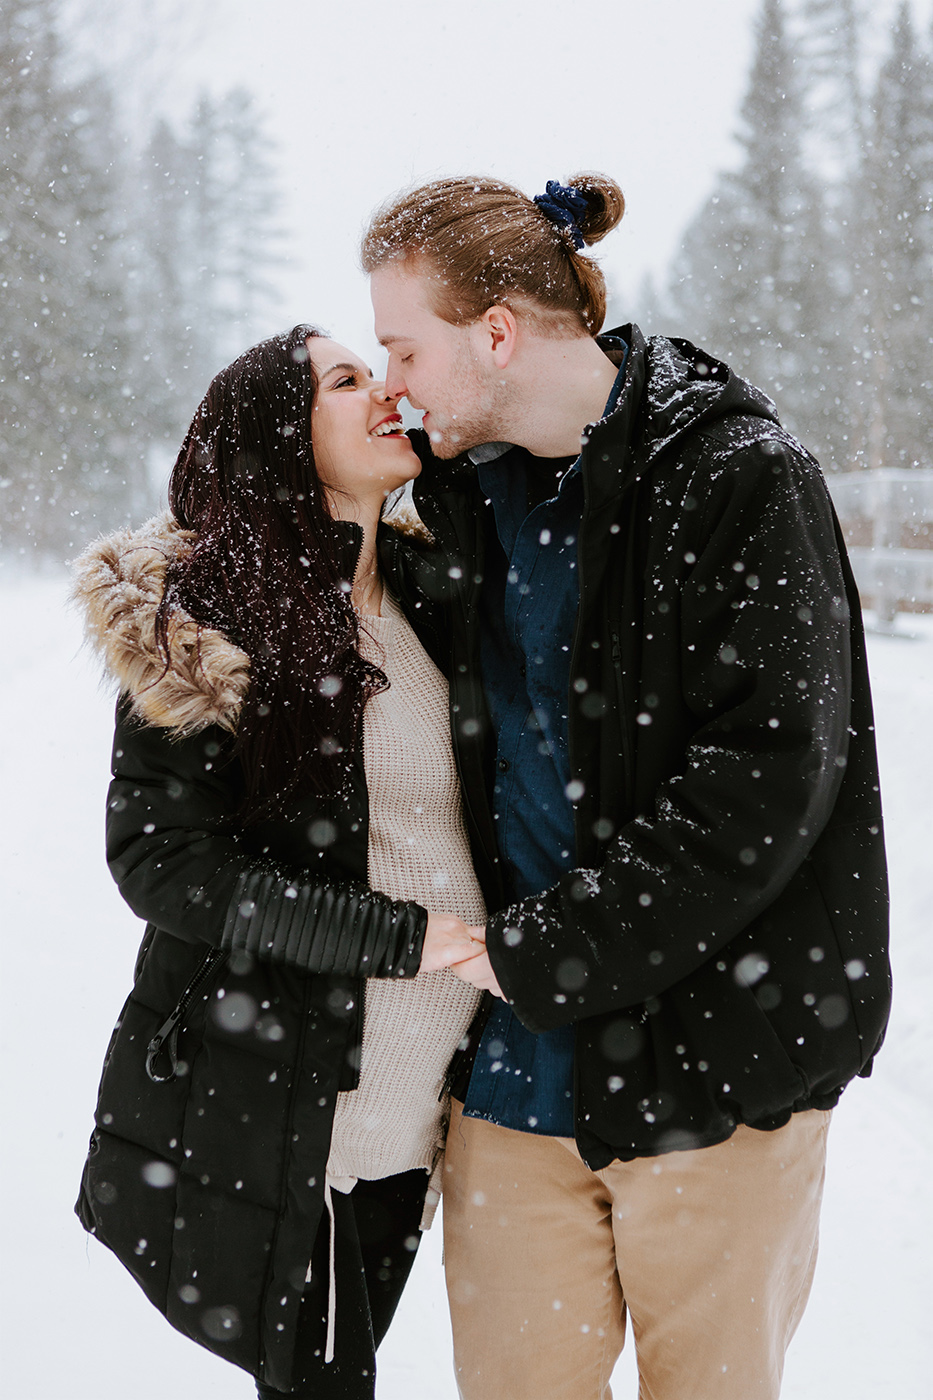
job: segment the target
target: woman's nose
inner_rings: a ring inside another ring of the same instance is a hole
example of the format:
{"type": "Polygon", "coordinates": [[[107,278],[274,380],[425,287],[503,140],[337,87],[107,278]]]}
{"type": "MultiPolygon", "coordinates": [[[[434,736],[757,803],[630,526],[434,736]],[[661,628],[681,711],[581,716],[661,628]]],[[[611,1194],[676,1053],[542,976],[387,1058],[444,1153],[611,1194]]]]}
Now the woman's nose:
{"type": "Polygon", "coordinates": [[[372,392],[379,402],[389,403],[397,400],[399,396],[389,392],[386,381],[374,383],[372,392]]]}

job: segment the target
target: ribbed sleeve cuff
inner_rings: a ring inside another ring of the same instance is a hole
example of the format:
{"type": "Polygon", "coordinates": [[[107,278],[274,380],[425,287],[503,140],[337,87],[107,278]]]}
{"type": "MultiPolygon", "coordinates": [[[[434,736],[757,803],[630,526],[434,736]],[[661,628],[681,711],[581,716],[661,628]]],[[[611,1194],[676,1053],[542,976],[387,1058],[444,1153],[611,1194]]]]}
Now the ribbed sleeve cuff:
{"type": "Polygon", "coordinates": [[[419,970],[427,921],[427,910],[414,903],[394,900],[364,887],[307,885],[270,868],[252,867],[240,876],[229,907],[220,945],[227,951],[244,951],[261,960],[291,965],[306,971],[340,975],[385,977],[413,977],[419,970]]]}

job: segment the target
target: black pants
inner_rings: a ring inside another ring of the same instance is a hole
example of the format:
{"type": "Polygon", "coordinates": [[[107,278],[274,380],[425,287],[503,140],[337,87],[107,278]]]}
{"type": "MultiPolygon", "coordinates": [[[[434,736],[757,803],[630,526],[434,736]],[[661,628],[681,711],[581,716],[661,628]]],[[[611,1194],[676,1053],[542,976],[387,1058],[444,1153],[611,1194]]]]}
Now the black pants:
{"type": "Polygon", "coordinates": [[[277,1400],[287,1393],[294,1400],[374,1400],[375,1353],[390,1325],[409,1274],[420,1239],[419,1226],[427,1184],[427,1174],[421,1169],[377,1181],[359,1181],[350,1195],[333,1192],[335,1244],[336,1312],[334,1359],[329,1364],[324,1361],[327,1324],[330,1219],[324,1212],[312,1255],[312,1279],[306,1284],[299,1312],[293,1390],[285,1393],[257,1381],[259,1400],[277,1400]]]}

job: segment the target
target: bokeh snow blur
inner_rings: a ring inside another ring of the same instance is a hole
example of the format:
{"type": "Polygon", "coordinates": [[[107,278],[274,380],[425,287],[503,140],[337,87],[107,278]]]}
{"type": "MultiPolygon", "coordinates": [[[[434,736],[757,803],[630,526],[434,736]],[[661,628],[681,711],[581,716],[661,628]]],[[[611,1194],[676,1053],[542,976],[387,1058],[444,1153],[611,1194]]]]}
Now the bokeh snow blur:
{"type": "MultiPolygon", "coordinates": [[[[260,179],[249,206],[254,230],[281,230],[272,247],[241,227],[222,276],[235,287],[237,259],[261,263],[265,290],[239,307],[251,339],[311,318],[381,366],[356,248],[369,211],[398,188],[447,173],[492,173],[533,193],[578,169],[601,169],[620,181],[629,203],[623,226],[598,250],[620,320],[659,310],[643,279],[666,288],[684,234],[725,170],[740,166],[739,109],[748,91],[761,0],[666,0],[663,5],[634,0],[491,0],[324,3],[320,0],[63,0],[63,69],[71,83],[103,68],[117,92],[109,135],[137,160],[161,118],[163,151],[208,93],[195,134],[257,115],[282,202],[265,212],[260,179]]],[[[103,862],[103,816],[113,706],[83,653],[61,573],[29,574],[8,540],[0,560],[0,839],[5,875],[0,904],[3,990],[3,1385],[18,1400],[206,1400],[253,1395],[249,1379],[174,1334],[115,1261],[84,1234],[71,1212],[92,1120],[96,1083],[110,1028],[130,983],[139,929],[113,887],[103,862]]],[[[872,1078],[847,1090],[832,1127],[821,1258],[811,1303],[788,1359],[784,1400],[873,1400],[882,1393],[913,1400],[929,1395],[933,1369],[925,1304],[930,1295],[933,961],[928,926],[933,900],[933,744],[933,618],[901,615],[898,627],[915,638],[872,636],[870,644],[893,890],[894,1021],[872,1078]]],[[[170,360],[198,359],[197,300],[214,271],[192,266],[192,301],[170,306],[149,285],[128,296],[127,319],[112,331],[126,358],[104,367],[100,393],[114,394],[102,416],[74,386],[88,367],[83,337],[56,343],[57,368],[37,341],[36,355],[66,426],[85,414],[87,443],[99,432],[111,456],[190,413],[203,382],[164,404],[170,360]],[[179,333],[157,335],[151,317],[160,308],[179,333]],[[120,438],[121,402],[137,436],[120,438]]],[[[379,1400],[454,1400],[437,1228],[427,1238],[380,1363],[379,1400]]],[[[32,534],[52,512],[44,475],[61,469],[37,452],[49,416],[26,375],[17,404],[34,462],[3,436],[0,488],[35,468],[32,534]]],[[[48,226],[71,270],[54,288],[33,262],[35,309],[67,320],[90,238],[48,226]]],[[[868,90],[889,53],[900,0],[866,6],[861,81],[868,90]]],[[[0,352],[17,357],[32,333],[6,290],[0,352]]],[[[110,268],[129,276],[148,256],[138,231],[110,268]]],[[[913,0],[908,10],[929,52],[933,0],[913,0]]],[[[631,1344],[616,1373],[616,1400],[636,1394],[631,1344]]],[[[171,450],[170,431],[143,471],[159,489],[171,450]]],[[[793,32],[824,0],[781,0],[793,32]]],[[[26,267],[1,218],[1,266],[26,267]]],[[[95,506],[73,520],[76,547],[95,532],[95,506]]],[[[75,431],[41,441],[78,451],[75,431]]],[[[695,336],[683,319],[648,328],[695,336]]],[[[68,109],[93,146],[94,123],[68,109]]],[[[796,223],[784,245],[811,246],[796,223]]],[[[61,558],[63,530],[56,525],[49,551],[61,558]]],[[[236,150],[222,151],[228,182],[236,150]]]]}
{"type": "MultiPolygon", "coordinates": [[[[19,1400],[225,1400],[255,1394],[248,1378],[174,1333],[108,1251],[86,1236],[72,1213],[91,1126],[97,1081],[111,1028],[130,985],[141,927],[122,902],[103,863],[103,823],[114,707],[81,643],[79,621],[65,609],[65,580],[49,578],[0,585],[0,793],[0,843],[6,871],[2,896],[4,1269],[0,1311],[5,1392],[19,1400]]],[[[872,1078],[850,1086],[835,1114],[831,1133],[820,1259],[811,1303],[789,1354],[783,1400],[876,1400],[879,1395],[926,1400],[932,1372],[926,1311],[933,1278],[930,1247],[933,1074],[933,947],[928,933],[933,896],[933,749],[928,736],[933,704],[933,619],[901,616],[897,626],[910,637],[869,638],[893,891],[894,1017],[872,1078]]],[[[425,1238],[412,1280],[380,1357],[379,1400],[456,1400],[437,1229],[425,1238]]],[[[632,1400],[636,1392],[630,1345],[616,1370],[615,1400],[632,1400]]]]}

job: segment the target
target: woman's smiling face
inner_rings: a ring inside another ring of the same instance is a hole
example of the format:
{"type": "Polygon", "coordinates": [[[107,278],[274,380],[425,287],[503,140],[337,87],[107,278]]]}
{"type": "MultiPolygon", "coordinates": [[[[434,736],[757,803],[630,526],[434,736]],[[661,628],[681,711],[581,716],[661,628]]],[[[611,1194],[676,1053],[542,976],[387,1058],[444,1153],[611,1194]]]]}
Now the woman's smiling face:
{"type": "Polygon", "coordinates": [[[329,339],[314,336],[306,343],[318,386],[312,411],[312,441],[317,472],[322,484],[336,496],[381,505],[387,496],[420,473],[420,462],[403,430],[402,419],[397,410],[398,399],[387,394],[384,382],[375,380],[363,361],[345,347],[329,339]]]}

